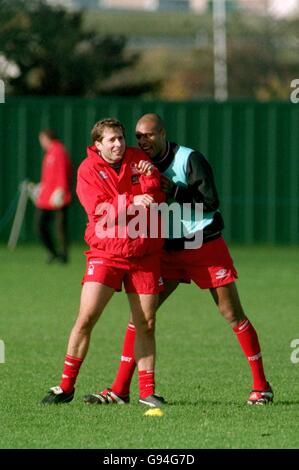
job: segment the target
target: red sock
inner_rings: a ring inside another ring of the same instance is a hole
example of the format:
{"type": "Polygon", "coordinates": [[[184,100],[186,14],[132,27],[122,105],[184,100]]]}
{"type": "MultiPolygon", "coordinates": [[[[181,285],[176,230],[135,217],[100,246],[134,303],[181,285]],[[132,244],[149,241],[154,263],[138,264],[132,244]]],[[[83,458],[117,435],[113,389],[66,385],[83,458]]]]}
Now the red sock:
{"type": "Polygon", "coordinates": [[[236,334],[241,347],[243,351],[247,358],[250,367],[252,372],[253,380],[253,390],[266,390],[268,386],[265,376],[263,366],[262,356],[259,343],[258,337],[256,332],[249,320],[246,318],[240,322],[233,330],[236,334]]]}
{"type": "Polygon", "coordinates": [[[154,371],[150,370],[151,371],[143,370],[142,371],[138,371],[139,381],[140,398],[145,398],[150,395],[153,395],[155,392],[155,386],[154,371]]]}
{"type": "Polygon", "coordinates": [[[70,355],[66,355],[65,358],[64,366],[60,386],[63,390],[66,393],[70,393],[73,391],[76,380],[79,373],[80,367],[84,359],[76,358],[70,355]]]}
{"type": "Polygon", "coordinates": [[[125,396],[129,394],[131,381],[136,367],[136,363],[134,357],[135,329],[134,323],[129,322],[126,332],[124,340],[122,353],[121,360],[117,374],[111,388],[117,395],[121,396],[125,396]]]}

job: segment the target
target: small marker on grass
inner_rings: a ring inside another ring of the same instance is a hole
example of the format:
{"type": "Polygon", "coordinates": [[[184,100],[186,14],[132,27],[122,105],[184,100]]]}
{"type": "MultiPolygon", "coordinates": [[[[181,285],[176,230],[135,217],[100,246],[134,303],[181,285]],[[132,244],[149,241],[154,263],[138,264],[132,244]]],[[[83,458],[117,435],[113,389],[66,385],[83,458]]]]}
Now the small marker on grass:
{"type": "Polygon", "coordinates": [[[154,408],[147,410],[144,414],[144,416],[157,416],[159,417],[164,416],[164,412],[159,408],[154,408]]]}

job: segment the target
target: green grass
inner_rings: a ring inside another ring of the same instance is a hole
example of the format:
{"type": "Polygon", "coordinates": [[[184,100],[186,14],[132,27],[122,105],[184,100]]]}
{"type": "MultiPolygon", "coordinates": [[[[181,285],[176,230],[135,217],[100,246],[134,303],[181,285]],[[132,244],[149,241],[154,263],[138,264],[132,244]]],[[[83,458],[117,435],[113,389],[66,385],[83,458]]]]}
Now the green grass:
{"type": "Polygon", "coordinates": [[[68,334],[75,318],[79,302],[80,282],[85,264],[81,246],[72,248],[72,263],[68,266],[44,266],[42,248],[35,246],[24,246],[11,253],[2,245],[0,251],[1,274],[0,321],[0,337],[5,343],[6,362],[0,365],[1,387],[0,413],[2,427],[0,448],[16,449],[96,448],[101,449],[142,449],[299,448],[297,426],[299,415],[298,364],[292,364],[290,342],[298,336],[298,277],[299,255],[298,247],[232,247],[232,253],[239,272],[238,286],[244,308],[258,331],[263,351],[266,371],[275,391],[275,404],[268,407],[249,407],[245,404],[251,385],[249,368],[230,329],[215,309],[209,293],[201,291],[194,286],[181,286],[159,312],[157,323],[157,391],[169,400],[164,417],[143,417],[144,408],[137,404],[138,391],[135,377],[132,385],[131,402],[128,406],[85,406],[81,399],[84,394],[111,385],[118,362],[124,330],[127,323],[128,309],[124,293],[115,295],[94,330],[89,352],[78,379],[76,396],[72,404],[55,407],[42,407],[39,402],[49,387],[59,383],[68,334]]]}

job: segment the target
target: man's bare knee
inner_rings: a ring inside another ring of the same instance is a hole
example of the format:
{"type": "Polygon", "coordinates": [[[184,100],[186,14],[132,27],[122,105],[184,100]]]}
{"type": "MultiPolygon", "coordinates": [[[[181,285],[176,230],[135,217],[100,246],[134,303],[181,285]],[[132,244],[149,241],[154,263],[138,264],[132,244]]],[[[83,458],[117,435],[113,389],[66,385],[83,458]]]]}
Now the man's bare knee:
{"type": "Polygon", "coordinates": [[[94,314],[89,314],[91,315],[79,316],[79,317],[76,322],[74,327],[78,332],[85,333],[90,333],[93,328],[97,320],[97,316],[94,314]]]}
{"type": "Polygon", "coordinates": [[[234,327],[238,325],[245,317],[245,316],[242,309],[241,310],[235,309],[230,305],[231,306],[223,305],[219,305],[219,310],[221,314],[228,323],[230,326],[234,327]]]}
{"type": "Polygon", "coordinates": [[[155,331],[155,319],[153,318],[146,320],[145,318],[144,320],[140,322],[138,326],[136,324],[136,327],[140,334],[148,336],[149,335],[153,335],[155,331]]]}

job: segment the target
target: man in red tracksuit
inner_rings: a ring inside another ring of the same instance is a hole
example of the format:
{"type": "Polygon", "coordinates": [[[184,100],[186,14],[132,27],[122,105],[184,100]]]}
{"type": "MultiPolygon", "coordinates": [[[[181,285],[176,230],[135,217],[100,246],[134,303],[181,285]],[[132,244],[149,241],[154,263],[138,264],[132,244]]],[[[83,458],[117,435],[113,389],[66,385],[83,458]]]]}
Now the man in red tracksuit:
{"type": "MultiPolygon", "coordinates": [[[[87,353],[92,329],[115,291],[120,291],[123,282],[128,297],[136,330],[135,354],[139,377],[140,403],[153,407],[162,405],[164,400],[155,394],[154,364],[155,360],[155,339],[154,335],[155,315],[158,303],[158,295],[161,290],[160,259],[163,242],[162,237],[152,238],[148,236],[149,208],[152,203],[158,203],[164,201],[164,194],[160,189],[160,174],[143,151],[133,148],[126,148],[123,125],[115,119],[105,119],[96,123],[92,131],[93,145],[87,148],[87,158],[83,161],[78,170],[77,190],[78,197],[88,216],[88,223],[85,235],[85,239],[90,248],[87,252],[87,268],[84,276],[79,313],[69,339],[60,386],[52,387],[42,401],[43,404],[67,403],[73,399],[75,382],[81,365],[87,353]],[[144,217],[146,229],[139,218],[136,225],[133,217],[137,210],[144,217]],[[133,225],[135,230],[140,225],[139,234],[133,236],[131,232],[133,225]]],[[[88,396],[87,402],[101,400],[100,395],[96,393],[88,396]]],[[[118,399],[112,392],[108,397],[112,401],[118,399]]]]}
{"type": "Polygon", "coordinates": [[[67,217],[68,206],[71,202],[72,197],[71,192],[71,186],[72,168],[70,159],[67,151],[62,143],[56,139],[55,135],[52,130],[44,129],[39,133],[39,139],[41,146],[45,151],[42,166],[41,181],[39,187],[39,193],[35,203],[37,207],[36,218],[37,229],[40,237],[49,254],[47,262],[57,261],[63,263],[67,263],[68,259],[67,217]],[[51,233],[51,225],[54,218],[55,222],[58,245],[56,246],[51,233]]]}

